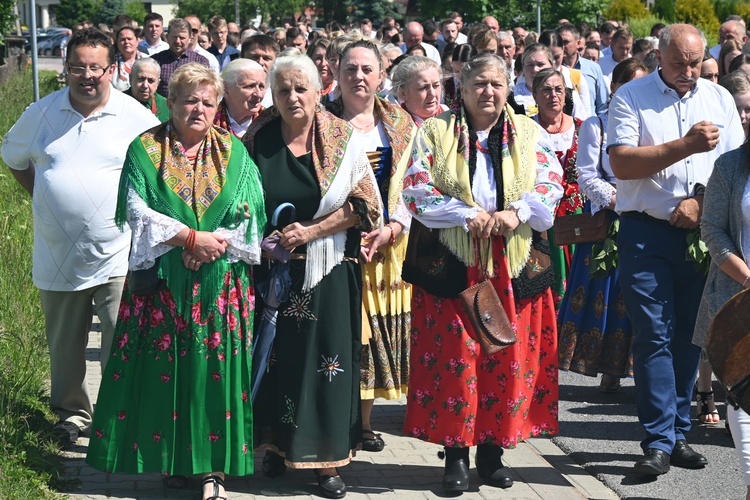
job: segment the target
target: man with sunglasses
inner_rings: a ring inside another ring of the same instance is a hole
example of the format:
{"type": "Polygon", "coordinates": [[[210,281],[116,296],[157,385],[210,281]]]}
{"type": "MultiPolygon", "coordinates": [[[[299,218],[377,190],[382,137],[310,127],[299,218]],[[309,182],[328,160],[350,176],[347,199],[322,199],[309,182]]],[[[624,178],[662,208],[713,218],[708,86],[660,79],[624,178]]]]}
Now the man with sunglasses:
{"type": "Polygon", "coordinates": [[[110,38],[95,27],[78,30],[70,39],[66,56],[67,88],[57,91],[30,105],[13,127],[3,138],[0,154],[21,186],[32,195],[34,224],[33,283],[39,288],[49,349],[51,374],[50,405],[60,420],[52,430],[61,447],[67,447],[75,443],[79,436],[89,433],[93,414],[93,407],[86,378],[86,347],[92,323],[92,300],[101,324],[101,362],[103,370],[109,355],[128,263],[130,231],[121,232],[115,225],[114,218],[121,169],[129,143],[143,131],[158,124],[158,119],[138,102],[111,87],[115,49],[110,38]]]}

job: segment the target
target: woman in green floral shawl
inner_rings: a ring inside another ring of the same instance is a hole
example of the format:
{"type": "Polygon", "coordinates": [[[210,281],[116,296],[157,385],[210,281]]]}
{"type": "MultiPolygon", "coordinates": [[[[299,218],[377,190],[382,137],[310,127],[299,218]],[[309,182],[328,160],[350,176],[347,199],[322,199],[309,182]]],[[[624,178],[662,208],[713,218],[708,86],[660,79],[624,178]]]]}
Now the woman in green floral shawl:
{"type": "Polygon", "coordinates": [[[243,145],[230,133],[212,126],[224,85],[217,74],[192,62],[177,69],[169,84],[170,121],[142,134],[130,146],[123,170],[115,222],[122,228],[127,221],[133,231],[129,280],[134,282],[133,271],[155,268],[163,284],[151,295],[124,291],[111,356],[102,380],[87,459],[92,466],[108,472],[136,473],[159,472],[169,476],[203,474],[203,498],[224,498],[223,473],[238,476],[253,474],[252,407],[249,395],[254,307],[254,284],[250,264],[260,263],[260,241],[266,220],[258,171],[243,145]]]}

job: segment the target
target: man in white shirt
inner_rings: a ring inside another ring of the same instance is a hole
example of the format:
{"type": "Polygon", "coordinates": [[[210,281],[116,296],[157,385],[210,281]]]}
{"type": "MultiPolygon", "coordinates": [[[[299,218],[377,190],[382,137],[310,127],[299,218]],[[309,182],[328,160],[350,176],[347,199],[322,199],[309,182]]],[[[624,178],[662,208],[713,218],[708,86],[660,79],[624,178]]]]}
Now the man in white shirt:
{"type": "Polygon", "coordinates": [[[163,18],[160,14],[151,12],[144,17],[144,26],[143,30],[144,40],[138,44],[138,50],[150,56],[154,54],[169,49],[168,43],[162,40],[163,26],[163,18]]]}
{"type": "Polygon", "coordinates": [[[68,86],[30,105],[13,127],[4,137],[0,153],[18,182],[32,195],[34,224],[33,283],[38,287],[45,318],[51,373],[50,405],[60,419],[52,431],[62,447],[73,445],[79,436],[89,433],[93,415],[93,407],[86,378],[86,345],[92,321],[92,300],[102,328],[101,361],[103,370],[109,355],[128,263],[130,231],[119,231],[114,222],[120,174],[128,145],[141,132],[159,124],[159,120],[137,101],[111,88],[114,65],[114,48],[110,38],[95,27],[78,31],[69,42],[66,62],[68,86]]]}
{"type": "Polygon", "coordinates": [[[447,18],[441,24],[441,33],[438,37],[437,44],[438,51],[442,54],[446,45],[453,43],[458,44],[457,40],[460,33],[459,33],[457,25],[453,19],[447,18]]]}
{"type": "Polygon", "coordinates": [[[622,295],[634,332],[632,347],[638,418],[647,435],[641,443],[644,455],[635,462],[636,473],[655,476],[668,472],[670,465],[686,468],[701,468],[707,464],[706,458],[689,447],[685,437],[691,426],[690,409],[701,349],[691,343],[696,317],[706,278],[702,270],[686,259],[688,232],[699,227],[703,193],[717,156],[739,147],[744,141],[744,132],[732,97],[724,88],[700,78],[706,38],[692,25],[676,24],[663,29],[659,39],[660,69],[647,76],[630,82],[618,90],[609,106],[608,149],[612,171],[618,179],[616,209],[621,214],[618,239],[619,270],[622,295]]]}
{"type": "Polygon", "coordinates": [[[719,43],[708,51],[714,59],[718,60],[723,45],[727,40],[732,39],[736,40],[742,44],[744,44],[747,39],[745,24],[738,22],[740,21],[729,20],[721,25],[719,32],[719,43]]]}
{"type": "Polygon", "coordinates": [[[404,37],[405,43],[400,46],[400,48],[404,54],[410,48],[416,45],[420,45],[424,48],[426,55],[440,66],[442,63],[440,54],[436,48],[430,44],[422,43],[424,34],[424,30],[422,26],[419,22],[409,22],[404,31],[404,37]]]}
{"type": "Polygon", "coordinates": [[[220,65],[217,58],[207,50],[202,47],[198,44],[198,36],[201,32],[202,26],[201,20],[196,16],[191,15],[184,18],[190,25],[192,31],[190,40],[189,49],[204,57],[208,60],[210,68],[220,74],[220,65]]]}
{"type": "Polygon", "coordinates": [[[631,53],[633,42],[633,34],[626,28],[617,29],[611,39],[610,51],[607,55],[602,52],[602,56],[597,63],[600,65],[603,76],[611,80],[611,76],[615,66],[620,62],[631,57],[631,53]]]}

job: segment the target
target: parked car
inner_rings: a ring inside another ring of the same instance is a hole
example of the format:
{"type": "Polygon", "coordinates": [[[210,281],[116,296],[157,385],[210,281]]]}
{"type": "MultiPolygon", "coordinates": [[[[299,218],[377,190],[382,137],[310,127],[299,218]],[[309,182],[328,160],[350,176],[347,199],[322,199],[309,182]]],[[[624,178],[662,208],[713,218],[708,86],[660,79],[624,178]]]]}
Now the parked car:
{"type": "Polygon", "coordinates": [[[50,56],[61,56],[61,43],[66,37],[66,33],[57,33],[41,42],[37,42],[37,50],[39,55],[50,56]]]}

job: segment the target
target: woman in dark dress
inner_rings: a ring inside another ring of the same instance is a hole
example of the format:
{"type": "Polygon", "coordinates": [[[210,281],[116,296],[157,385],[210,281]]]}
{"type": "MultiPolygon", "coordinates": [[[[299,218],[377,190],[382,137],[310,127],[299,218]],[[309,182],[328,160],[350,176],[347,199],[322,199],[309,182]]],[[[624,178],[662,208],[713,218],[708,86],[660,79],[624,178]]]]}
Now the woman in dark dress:
{"type": "MultiPolygon", "coordinates": [[[[359,393],[361,334],[361,272],[357,258],[361,231],[371,231],[380,217],[381,209],[375,180],[365,153],[349,141],[353,133],[352,126],[319,108],[320,78],[313,62],[304,55],[289,55],[277,58],[268,75],[275,104],[253,122],[245,137],[245,142],[259,168],[266,197],[266,212],[271,215],[280,204],[288,202],[296,206],[296,221],[287,221],[278,228],[282,233],[280,244],[293,252],[290,268],[292,281],[289,298],[278,310],[276,338],[269,371],[263,378],[255,413],[256,444],[267,450],[262,469],[267,476],[281,475],[286,467],[315,469],[322,496],[341,499],[347,490],[336,468],[348,464],[361,437],[361,423],[359,419],[359,393]]],[[[257,269],[259,282],[265,278],[271,263],[265,259],[257,269]]]]}

